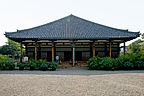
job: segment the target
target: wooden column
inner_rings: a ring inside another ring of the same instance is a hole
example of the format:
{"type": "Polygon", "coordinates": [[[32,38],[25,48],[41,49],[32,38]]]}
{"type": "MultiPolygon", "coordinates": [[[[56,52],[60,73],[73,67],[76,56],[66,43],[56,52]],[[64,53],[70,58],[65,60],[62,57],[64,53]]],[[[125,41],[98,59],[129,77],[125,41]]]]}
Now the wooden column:
{"type": "Polygon", "coordinates": [[[93,46],[93,56],[95,56],[95,43],[94,41],[92,48],[93,46]]]}
{"type": "Polygon", "coordinates": [[[112,42],[110,40],[109,44],[110,43],[109,47],[109,51],[110,53],[109,54],[111,58],[112,56],[112,42]]]}
{"type": "Polygon", "coordinates": [[[52,40],[52,61],[54,61],[54,42],[52,40]]]}
{"type": "Polygon", "coordinates": [[[35,60],[37,60],[37,42],[35,42],[35,60]]]}
{"type": "Polygon", "coordinates": [[[75,44],[73,42],[72,47],[72,54],[73,56],[72,55],[73,59],[73,67],[75,64],[75,44]]]}
{"type": "Polygon", "coordinates": [[[22,62],[22,42],[20,42],[20,62],[22,62]]]}
{"type": "MultiPolygon", "coordinates": [[[[56,55],[56,43],[54,43],[54,58],[56,55]]],[[[53,59],[56,60],[56,58],[53,59]]]]}
{"type": "Polygon", "coordinates": [[[124,43],[124,56],[126,53],[125,44],[125,40],[124,43]]]}

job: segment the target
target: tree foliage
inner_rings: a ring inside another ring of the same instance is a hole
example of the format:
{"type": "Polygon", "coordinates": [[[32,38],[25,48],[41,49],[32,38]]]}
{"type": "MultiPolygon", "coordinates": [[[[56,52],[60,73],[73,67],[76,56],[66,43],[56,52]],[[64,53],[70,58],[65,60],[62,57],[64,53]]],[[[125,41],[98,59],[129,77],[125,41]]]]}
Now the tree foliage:
{"type": "Polygon", "coordinates": [[[144,37],[144,34],[142,34],[142,39],[139,39],[131,43],[128,47],[128,52],[130,53],[134,53],[140,51],[144,52],[144,39],[143,41],[144,37]]]}
{"type": "Polygon", "coordinates": [[[140,51],[141,49],[141,43],[144,42],[140,39],[136,40],[136,41],[131,43],[128,47],[128,49],[130,53],[140,51]]]}
{"type": "Polygon", "coordinates": [[[13,41],[9,39],[8,40],[8,41],[5,46],[4,44],[0,49],[0,53],[4,55],[12,55],[12,56],[20,54],[20,50],[19,43],[13,41]]]}
{"type": "Polygon", "coordinates": [[[144,39],[144,32],[142,35],[142,39],[144,39]]]}

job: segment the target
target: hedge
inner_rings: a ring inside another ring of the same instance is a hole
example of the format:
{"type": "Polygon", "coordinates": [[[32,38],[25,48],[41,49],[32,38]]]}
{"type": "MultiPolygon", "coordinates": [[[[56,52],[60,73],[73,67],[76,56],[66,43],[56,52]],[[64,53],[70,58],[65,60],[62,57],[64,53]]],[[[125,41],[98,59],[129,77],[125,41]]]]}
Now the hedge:
{"type": "Polygon", "coordinates": [[[113,58],[107,57],[101,58],[97,56],[95,56],[89,59],[88,62],[88,68],[91,70],[144,70],[144,54],[140,52],[136,52],[138,53],[133,53],[119,56],[118,58],[113,58]]]}

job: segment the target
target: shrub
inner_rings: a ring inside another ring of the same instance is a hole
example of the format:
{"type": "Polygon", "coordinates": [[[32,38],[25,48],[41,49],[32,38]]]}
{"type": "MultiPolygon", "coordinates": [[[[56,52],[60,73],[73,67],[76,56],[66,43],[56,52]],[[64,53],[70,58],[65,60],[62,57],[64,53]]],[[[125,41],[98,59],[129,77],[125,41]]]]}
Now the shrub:
{"type": "Polygon", "coordinates": [[[32,70],[36,69],[37,66],[35,65],[37,64],[31,61],[27,61],[22,63],[20,62],[18,62],[17,65],[21,71],[22,69],[23,71],[24,67],[30,67],[30,70],[32,70]]]}
{"type": "Polygon", "coordinates": [[[144,53],[140,52],[135,52],[137,53],[132,53],[124,55],[119,56],[119,58],[123,59],[124,61],[125,62],[130,61],[128,62],[134,63],[136,61],[144,61],[144,53]]]}
{"type": "Polygon", "coordinates": [[[22,62],[17,62],[17,65],[15,66],[19,67],[21,63],[22,62]]]}
{"type": "Polygon", "coordinates": [[[88,67],[91,71],[92,70],[98,69],[98,66],[99,64],[95,62],[91,62],[88,67]]]}
{"type": "Polygon", "coordinates": [[[25,67],[30,67],[30,63],[31,63],[33,62],[26,61],[25,63],[25,67]]]}
{"type": "Polygon", "coordinates": [[[99,66],[100,64],[99,69],[111,70],[113,67],[113,65],[112,58],[108,57],[104,57],[100,63],[99,62],[99,66]]]}
{"type": "Polygon", "coordinates": [[[118,64],[116,59],[112,59],[112,63],[113,65],[112,70],[116,70],[119,69],[119,64],[118,64]]]}
{"type": "Polygon", "coordinates": [[[88,64],[90,64],[92,62],[98,63],[99,62],[103,59],[97,56],[94,56],[92,57],[88,60],[88,64]]]}
{"type": "Polygon", "coordinates": [[[135,61],[134,65],[134,69],[144,69],[144,62],[140,60],[141,61],[135,61]]]}
{"type": "Polygon", "coordinates": [[[33,62],[35,63],[37,67],[40,67],[41,64],[46,64],[48,62],[46,60],[42,59],[38,60],[30,59],[29,61],[30,63],[33,62]]]}
{"type": "Polygon", "coordinates": [[[127,53],[126,55],[123,55],[119,56],[119,59],[124,61],[122,62],[126,62],[130,60],[130,57],[127,53]]]}
{"type": "Polygon", "coordinates": [[[57,66],[57,63],[55,62],[49,62],[48,65],[48,69],[53,71],[56,70],[57,66]]]}
{"type": "Polygon", "coordinates": [[[88,62],[88,68],[92,70],[116,70],[114,69],[118,70],[121,69],[119,70],[123,70],[127,69],[125,70],[136,69],[144,69],[144,64],[142,60],[144,59],[142,59],[143,55],[140,53],[132,53],[134,54],[130,54],[119,56],[119,57],[114,59],[114,58],[107,57],[101,58],[97,56],[90,58],[88,62]]]}
{"type": "Polygon", "coordinates": [[[37,66],[36,67],[36,63],[32,62],[30,63],[29,64],[30,70],[34,70],[37,66]]]}
{"type": "Polygon", "coordinates": [[[144,53],[142,52],[138,52],[134,53],[131,53],[135,55],[135,61],[144,61],[144,53]]]}
{"type": "Polygon", "coordinates": [[[96,70],[94,69],[101,70],[113,70],[118,68],[118,63],[117,65],[116,60],[109,57],[107,57],[101,58],[96,56],[91,58],[90,58],[88,62],[88,68],[92,70],[96,70]]]}
{"type": "MultiPolygon", "coordinates": [[[[137,60],[138,61],[144,60],[143,59],[144,55],[139,52],[136,53],[133,53],[120,56],[117,58],[116,59],[116,60],[119,65],[119,69],[138,69],[138,66],[140,66],[135,64],[137,60]]],[[[137,61],[137,63],[138,63],[138,62],[137,61]]]]}
{"type": "Polygon", "coordinates": [[[0,70],[4,69],[4,63],[1,59],[0,62],[0,70]]]}
{"type": "Polygon", "coordinates": [[[4,55],[0,54],[0,60],[5,61],[9,61],[9,57],[6,55],[4,55]]]}
{"type": "Polygon", "coordinates": [[[114,66],[115,64],[115,69],[123,69],[124,60],[121,58],[119,57],[115,59],[115,63],[114,66]]]}
{"type": "Polygon", "coordinates": [[[4,62],[5,66],[5,69],[13,70],[15,67],[15,66],[14,62],[4,62]]]}
{"type": "Polygon", "coordinates": [[[41,64],[40,66],[40,70],[46,71],[48,69],[48,65],[46,64],[41,64]]]}
{"type": "Polygon", "coordinates": [[[144,61],[144,52],[139,58],[139,60],[144,61]]]}
{"type": "Polygon", "coordinates": [[[102,58],[101,58],[97,56],[95,56],[91,57],[88,61],[88,68],[92,70],[96,69],[100,69],[97,67],[99,66],[99,62],[102,61],[102,58]]]}
{"type": "Polygon", "coordinates": [[[39,59],[41,60],[38,60],[37,65],[39,68],[41,64],[46,64],[47,62],[48,61],[44,59],[39,59]]]}
{"type": "Polygon", "coordinates": [[[134,65],[130,62],[128,61],[124,63],[122,67],[122,69],[124,69],[128,70],[133,69],[134,65]]]}
{"type": "Polygon", "coordinates": [[[18,62],[17,65],[19,68],[19,70],[24,70],[25,64],[24,64],[20,62],[18,62]]]}
{"type": "Polygon", "coordinates": [[[4,55],[0,54],[0,70],[5,69],[5,65],[4,62],[6,62],[10,61],[8,56],[6,55],[4,55]]]}

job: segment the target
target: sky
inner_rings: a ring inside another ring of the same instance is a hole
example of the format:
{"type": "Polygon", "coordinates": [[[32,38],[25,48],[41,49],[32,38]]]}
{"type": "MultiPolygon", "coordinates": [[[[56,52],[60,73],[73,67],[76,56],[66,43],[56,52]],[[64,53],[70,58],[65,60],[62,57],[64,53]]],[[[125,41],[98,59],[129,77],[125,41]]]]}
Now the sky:
{"type": "MultiPolygon", "coordinates": [[[[139,32],[144,33],[144,0],[0,0],[0,46],[4,45],[7,40],[7,39],[4,34],[6,32],[13,32],[17,30],[27,29],[51,22],[53,21],[69,15],[72,14],[79,17],[101,24],[120,29],[128,29],[129,31],[136,32],[141,31],[139,32]]],[[[134,40],[130,41],[125,44],[127,45],[134,41],[134,40]]]]}

